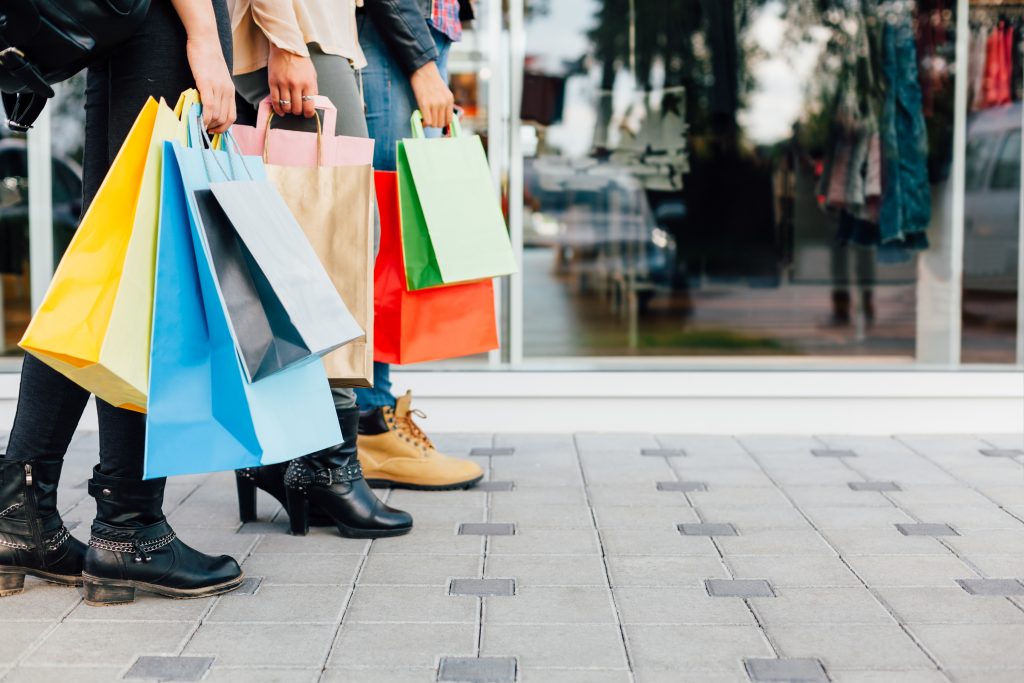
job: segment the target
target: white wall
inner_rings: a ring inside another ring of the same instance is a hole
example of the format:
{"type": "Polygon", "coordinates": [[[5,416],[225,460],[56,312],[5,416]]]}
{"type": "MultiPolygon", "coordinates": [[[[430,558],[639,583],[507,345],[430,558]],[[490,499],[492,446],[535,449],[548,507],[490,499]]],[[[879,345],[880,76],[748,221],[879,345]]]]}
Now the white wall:
{"type": "MultiPolygon", "coordinates": [[[[435,372],[394,371],[395,391],[413,389],[417,406],[430,416],[425,425],[434,432],[558,432],[581,431],[703,433],[707,434],[794,433],[892,434],[897,433],[1024,433],[1024,373],[1001,371],[881,371],[637,372],[443,371],[435,372]]],[[[13,419],[18,375],[0,373],[0,429],[8,429],[13,419]]],[[[82,426],[95,428],[95,412],[89,409],[82,426]]]]}

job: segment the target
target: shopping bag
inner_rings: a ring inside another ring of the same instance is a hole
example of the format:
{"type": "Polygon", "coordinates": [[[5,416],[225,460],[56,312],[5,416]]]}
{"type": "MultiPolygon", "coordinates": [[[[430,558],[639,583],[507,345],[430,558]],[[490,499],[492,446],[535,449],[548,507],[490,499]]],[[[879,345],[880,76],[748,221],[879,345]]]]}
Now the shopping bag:
{"type": "Polygon", "coordinates": [[[268,99],[261,103],[257,127],[233,126],[232,132],[244,154],[263,154],[267,175],[287,203],[358,325],[366,334],[324,357],[324,364],[333,387],[370,387],[373,375],[373,193],[372,172],[373,140],[333,135],[336,110],[327,98],[317,97],[315,103],[322,114],[318,114],[319,133],[270,129],[272,115],[268,99]]]}
{"type": "Polygon", "coordinates": [[[400,197],[403,253],[409,289],[414,290],[485,279],[517,272],[516,265],[500,205],[491,182],[491,175],[479,136],[463,136],[457,116],[453,118],[450,138],[424,138],[421,113],[417,111],[412,116],[413,137],[397,142],[397,168],[400,197]]]}
{"type": "Polygon", "coordinates": [[[163,101],[148,100],[136,120],[57,269],[46,296],[21,341],[21,347],[111,405],[145,413],[148,387],[149,340],[151,324],[154,259],[163,142],[169,139],[185,140],[185,125],[180,116],[198,100],[198,94],[193,89],[182,93],[173,112],[163,101]]]}
{"type": "MultiPolygon", "coordinates": [[[[242,281],[220,270],[222,261],[213,255],[215,277],[250,381],[261,379],[309,356],[322,356],[364,334],[348,310],[291,212],[272,184],[265,180],[262,160],[258,157],[244,157],[235,149],[230,134],[223,139],[228,143],[227,150],[198,149],[209,174],[216,171],[225,179],[195,193],[200,234],[207,250],[213,246],[216,229],[209,221],[219,224],[223,247],[238,249],[244,256],[259,302],[233,300],[226,287],[240,285],[242,281]],[[259,327],[251,326],[259,318],[265,318],[259,327]],[[259,337],[268,330],[272,333],[268,339],[259,337]]],[[[197,140],[206,136],[195,116],[189,123],[197,140]]]]}
{"type": "MultiPolygon", "coordinates": [[[[195,192],[208,189],[210,180],[201,149],[187,149],[178,142],[165,145],[150,368],[150,392],[146,439],[145,478],[233,469],[281,462],[337,444],[343,439],[324,370],[315,356],[251,384],[247,379],[222,302],[209,255],[200,232],[195,192]]],[[[214,181],[225,180],[214,171],[214,181]]]]}
{"type": "Polygon", "coordinates": [[[381,226],[380,248],[375,266],[375,359],[382,362],[404,364],[436,360],[486,352],[498,347],[493,284],[490,280],[408,292],[401,250],[397,173],[377,171],[373,174],[381,226]]]}

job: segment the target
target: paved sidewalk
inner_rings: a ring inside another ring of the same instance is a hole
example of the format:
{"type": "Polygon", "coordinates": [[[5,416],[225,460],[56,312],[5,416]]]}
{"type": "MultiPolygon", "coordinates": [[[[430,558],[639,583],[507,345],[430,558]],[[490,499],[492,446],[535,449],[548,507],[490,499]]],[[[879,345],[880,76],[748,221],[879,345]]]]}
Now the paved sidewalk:
{"type": "MultiPolygon", "coordinates": [[[[622,683],[780,681],[1021,683],[1024,675],[1024,437],[739,437],[479,434],[442,436],[439,445],[458,455],[474,454],[489,471],[483,490],[446,493],[392,492],[388,502],[414,513],[417,528],[407,537],[369,542],[342,539],[323,529],[303,539],[287,535],[282,512],[270,496],[260,495],[262,522],[239,527],[231,473],[177,478],[167,486],[169,519],[184,540],[208,552],[232,552],[250,577],[243,591],[207,600],[175,601],[144,596],[130,607],[89,608],[75,590],[29,581],[23,594],[0,600],[0,677],[4,682],[152,680],[382,682],[449,681],[622,683]]],[[[85,540],[94,507],[83,486],[98,450],[95,433],[80,434],[70,455],[60,501],[75,535],[85,540]]]]}

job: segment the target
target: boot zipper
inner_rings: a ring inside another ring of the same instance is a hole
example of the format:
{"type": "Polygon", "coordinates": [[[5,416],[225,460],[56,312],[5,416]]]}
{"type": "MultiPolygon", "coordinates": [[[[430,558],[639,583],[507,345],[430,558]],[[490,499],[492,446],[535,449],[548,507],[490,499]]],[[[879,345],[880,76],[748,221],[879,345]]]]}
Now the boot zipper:
{"type": "Polygon", "coordinates": [[[40,567],[45,567],[45,551],[42,540],[42,536],[39,523],[37,501],[32,466],[29,462],[24,464],[26,489],[25,494],[28,520],[28,524],[40,563],[40,567]]]}

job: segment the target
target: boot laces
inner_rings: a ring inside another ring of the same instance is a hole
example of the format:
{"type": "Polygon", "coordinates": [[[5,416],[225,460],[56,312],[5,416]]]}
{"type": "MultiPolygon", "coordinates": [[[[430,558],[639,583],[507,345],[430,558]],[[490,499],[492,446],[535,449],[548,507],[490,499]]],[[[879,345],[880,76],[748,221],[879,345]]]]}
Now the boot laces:
{"type": "Polygon", "coordinates": [[[404,418],[400,418],[396,420],[399,424],[399,429],[407,434],[413,440],[416,445],[421,446],[428,450],[435,447],[430,439],[416,423],[411,417],[415,416],[425,420],[428,416],[423,412],[417,409],[410,409],[404,418]]]}

